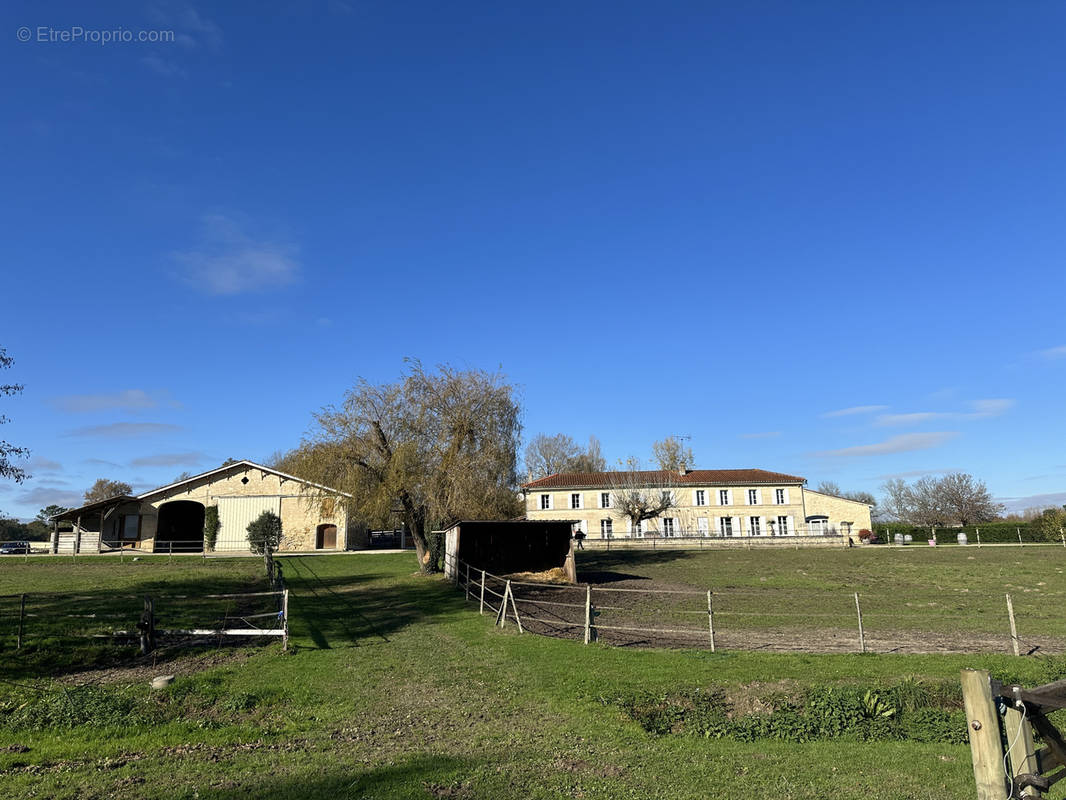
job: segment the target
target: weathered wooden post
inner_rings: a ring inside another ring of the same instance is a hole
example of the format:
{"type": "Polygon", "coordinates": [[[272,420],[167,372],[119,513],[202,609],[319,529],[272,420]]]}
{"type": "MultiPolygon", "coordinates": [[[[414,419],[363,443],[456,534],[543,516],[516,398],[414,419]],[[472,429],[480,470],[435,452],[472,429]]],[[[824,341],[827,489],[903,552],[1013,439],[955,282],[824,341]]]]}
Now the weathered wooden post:
{"type": "Polygon", "coordinates": [[[484,568],[481,571],[480,593],[479,606],[479,614],[484,615],[485,595],[485,582],[486,578],[484,568]]]}
{"type": "Polygon", "coordinates": [[[510,595],[510,579],[507,579],[505,585],[505,591],[500,600],[500,606],[497,615],[496,623],[500,628],[505,627],[506,623],[506,605],[508,598],[510,595]]]}
{"type": "Polygon", "coordinates": [[[860,648],[860,652],[865,653],[866,649],[863,622],[859,598],[857,591],[854,595],[855,605],[857,614],[860,648]]]}
{"type": "Polygon", "coordinates": [[[1004,763],[998,715],[991,691],[990,677],[988,671],[963,669],[961,673],[961,682],[978,800],[1005,800],[1008,796],[1008,787],[1004,763]]]}
{"type": "Polygon", "coordinates": [[[1013,652],[1015,656],[1020,656],[1020,646],[1016,628],[1016,624],[1011,595],[1009,593],[1005,595],[1006,599],[1012,643],[1013,652]]]}
{"type": "MultiPolygon", "coordinates": [[[[1032,728],[1025,715],[1017,708],[1008,704],[1004,717],[1004,726],[1011,769],[1011,778],[1015,779],[1023,775],[1039,775],[1041,771],[1036,756],[1032,728]]],[[[1028,786],[1021,791],[1020,796],[1023,800],[1042,797],[1042,793],[1033,786],[1028,786]]]]}
{"type": "Polygon", "coordinates": [[[713,618],[712,599],[712,594],[711,590],[707,590],[707,606],[710,642],[710,649],[713,654],[715,651],[715,635],[713,618]]]}
{"type": "Polygon", "coordinates": [[[591,640],[591,627],[592,618],[591,595],[591,585],[587,585],[586,590],[585,615],[584,638],[584,644],[589,644],[591,640]]]}
{"type": "Polygon", "coordinates": [[[288,611],[289,597],[289,591],[287,588],[283,590],[282,603],[283,633],[282,637],[283,645],[283,651],[287,651],[289,635],[289,615],[288,611]]]}
{"type": "Polygon", "coordinates": [[[980,534],[979,528],[975,528],[977,540],[977,545],[979,549],[981,547],[981,543],[980,534]]]}
{"type": "Polygon", "coordinates": [[[173,543],[172,539],[169,543],[168,565],[172,563],[173,549],[173,543]]]}
{"type": "Polygon", "coordinates": [[[1019,544],[1022,545],[1024,544],[1022,540],[1022,539],[1020,531],[1020,527],[1016,527],[1016,530],[1018,538],[1019,544]]]}
{"type": "Polygon", "coordinates": [[[155,647],[154,608],[154,602],[150,596],[145,596],[143,610],[141,620],[138,624],[140,635],[140,649],[142,654],[147,654],[153,651],[155,647]]]}
{"type": "Polygon", "coordinates": [[[16,649],[20,649],[22,645],[24,630],[25,611],[26,599],[26,594],[22,593],[20,599],[20,610],[17,637],[16,649]]]}
{"type": "Polygon", "coordinates": [[[468,602],[470,598],[470,564],[466,563],[465,590],[465,598],[468,602]]]}

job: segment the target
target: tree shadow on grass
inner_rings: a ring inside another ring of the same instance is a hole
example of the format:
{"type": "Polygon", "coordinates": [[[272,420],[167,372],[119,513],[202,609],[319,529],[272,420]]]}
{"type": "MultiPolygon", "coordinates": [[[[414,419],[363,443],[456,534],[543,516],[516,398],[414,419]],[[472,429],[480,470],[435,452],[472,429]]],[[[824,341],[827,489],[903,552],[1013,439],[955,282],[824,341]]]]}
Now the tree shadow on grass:
{"type": "Polygon", "coordinates": [[[399,798],[470,797],[461,775],[473,769],[471,762],[447,756],[426,754],[407,758],[392,764],[375,767],[352,766],[346,769],[339,765],[326,774],[317,773],[313,776],[280,778],[267,775],[256,781],[220,781],[220,785],[201,788],[197,797],[214,800],[237,798],[257,798],[261,800],[289,800],[294,797],[303,800],[339,800],[351,798],[399,798]]]}
{"type": "Polygon", "coordinates": [[[317,649],[358,646],[367,639],[386,642],[392,633],[425,618],[450,613],[460,613],[464,607],[463,599],[448,582],[431,577],[415,578],[416,584],[392,575],[353,574],[349,575],[325,575],[314,558],[294,557],[284,558],[283,567],[290,592],[290,621],[292,633],[300,646],[307,646],[298,640],[306,636],[317,649]]]}
{"type": "Polygon", "coordinates": [[[690,559],[699,551],[669,550],[620,550],[614,551],[584,551],[580,553],[576,563],[579,581],[597,583],[624,580],[634,580],[651,579],[648,575],[640,574],[642,567],[656,566],[690,559]],[[588,576],[603,576],[596,580],[588,576]]]}

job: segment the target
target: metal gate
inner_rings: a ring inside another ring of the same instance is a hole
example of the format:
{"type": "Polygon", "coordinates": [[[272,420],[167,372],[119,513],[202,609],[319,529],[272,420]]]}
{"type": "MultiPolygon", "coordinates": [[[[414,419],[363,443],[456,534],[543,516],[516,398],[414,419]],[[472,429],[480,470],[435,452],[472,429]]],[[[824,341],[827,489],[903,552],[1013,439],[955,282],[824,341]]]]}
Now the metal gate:
{"type": "Polygon", "coordinates": [[[220,526],[215,547],[215,551],[245,551],[249,549],[247,537],[247,527],[265,511],[271,511],[280,517],[281,496],[269,496],[221,497],[218,500],[220,526]]]}

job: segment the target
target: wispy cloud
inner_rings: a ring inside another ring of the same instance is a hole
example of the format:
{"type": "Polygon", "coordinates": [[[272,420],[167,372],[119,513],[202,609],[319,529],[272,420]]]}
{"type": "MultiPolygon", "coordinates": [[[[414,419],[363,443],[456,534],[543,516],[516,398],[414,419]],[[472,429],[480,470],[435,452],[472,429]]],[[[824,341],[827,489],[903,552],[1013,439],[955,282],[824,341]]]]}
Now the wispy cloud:
{"type": "Polygon", "coordinates": [[[179,64],[176,60],[165,57],[157,53],[151,53],[139,59],[141,63],[157,74],[167,78],[177,77],[184,78],[188,77],[188,73],[186,69],[179,64]]]}
{"type": "Polygon", "coordinates": [[[929,469],[911,470],[899,472],[882,474],[875,477],[880,480],[888,480],[902,478],[921,477],[927,475],[946,474],[964,471],[956,468],[931,468],[929,469]]]}
{"type": "Polygon", "coordinates": [[[1066,345],[1057,346],[1038,351],[1038,355],[1043,358],[1049,360],[1056,360],[1066,358],[1066,345]]]}
{"type": "Polygon", "coordinates": [[[779,437],[782,433],[779,431],[769,431],[767,432],[760,432],[739,434],[739,438],[746,439],[762,439],[779,437]]]}
{"type": "Polygon", "coordinates": [[[917,425],[932,421],[949,420],[969,421],[999,417],[1015,405],[1015,400],[1008,398],[993,398],[974,401],[971,405],[973,410],[969,412],[917,412],[897,414],[882,414],[876,418],[874,424],[880,427],[917,425]]]}
{"type": "Polygon", "coordinates": [[[68,507],[77,507],[84,504],[84,495],[79,492],[51,486],[39,486],[19,493],[14,499],[21,505],[34,506],[42,508],[52,504],[68,507]]]}
{"type": "Polygon", "coordinates": [[[929,449],[939,446],[958,435],[958,432],[934,432],[930,433],[914,433],[898,435],[881,442],[871,444],[814,453],[816,457],[858,457],[890,454],[929,449]]]}
{"type": "Polygon", "coordinates": [[[123,465],[107,460],[95,458],[91,458],[87,459],[84,459],[82,463],[97,466],[103,466],[111,468],[122,468],[123,465]]]}
{"type": "Polygon", "coordinates": [[[194,49],[202,47],[213,51],[220,48],[223,40],[222,29],[213,21],[205,17],[194,7],[188,3],[172,2],[165,0],[158,0],[148,8],[152,17],[160,25],[174,29],[176,42],[187,48],[194,49]]]}
{"type": "Polygon", "coordinates": [[[104,425],[88,426],[75,429],[65,434],[69,436],[82,437],[129,438],[180,431],[181,427],[177,425],[161,423],[136,423],[121,422],[104,425]]]}
{"type": "Polygon", "coordinates": [[[41,456],[33,456],[27,464],[28,468],[32,470],[41,470],[51,472],[57,472],[62,471],[62,463],[51,460],[41,456]]]}
{"type": "Polygon", "coordinates": [[[195,466],[203,462],[205,454],[197,452],[187,452],[185,453],[166,453],[136,458],[131,461],[131,466],[139,467],[162,466],[195,466]]]}
{"type": "Polygon", "coordinates": [[[52,399],[52,404],[61,411],[72,413],[119,410],[128,411],[138,411],[157,408],[164,404],[176,408],[181,405],[170,399],[168,393],[164,392],[149,393],[140,389],[130,389],[115,393],[81,394],[59,396],[52,399]]]}
{"type": "Polygon", "coordinates": [[[279,288],[293,283],[299,278],[300,266],[295,245],[253,238],[247,235],[236,222],[223,215],[214,215],[203,218],[204,230],[201,246],[194,250],[172,253],[172,259],[180,267],[183,280],[195,288],[210,294],[229,295],[279,288]]]}
{"type": "Polygon", "coordinates": [[[889,407],[885,405],[866,405],[864,406],[857,406],[826,412],[820,415],[823,418],[832,418],[855,415],[873,413],[885,410],[889,407]]]}
{"type": "Polygon", "coordinates": [[[1009,512],[1019,512],[1031,508],[1061,507],[1066,504],[1066,492],[1059,492],[1013,497],[1000,497],[994,499],[1004,504],[1009,512]]]}

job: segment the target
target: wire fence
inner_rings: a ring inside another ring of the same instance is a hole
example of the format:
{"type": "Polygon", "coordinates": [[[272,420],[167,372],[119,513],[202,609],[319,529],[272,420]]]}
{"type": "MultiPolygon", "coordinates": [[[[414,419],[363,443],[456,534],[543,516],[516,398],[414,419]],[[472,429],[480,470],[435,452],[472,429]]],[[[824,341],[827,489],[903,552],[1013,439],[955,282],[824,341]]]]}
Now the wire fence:
{"type": "Polygon", "coordinates": [[[495,575],[450,555],[445,558],[455,585],[482,614],[491,614],[502,628],[513,622],[521,632],[627,647],[658,647],[799,652],[959,653],[1008,652],[1016,655],[1066,653],[1066,635],[1056,605],[1027,598],[1019,614],[1011,593],[973,603],[937,604],[866,596],[850,590],[728,588],[717,590],[678,588],[635,588],[605,584],[550,583],[517,576],[495,575]],[[1019,619],[1025,632],[1019,635],[1019,619]]]}

